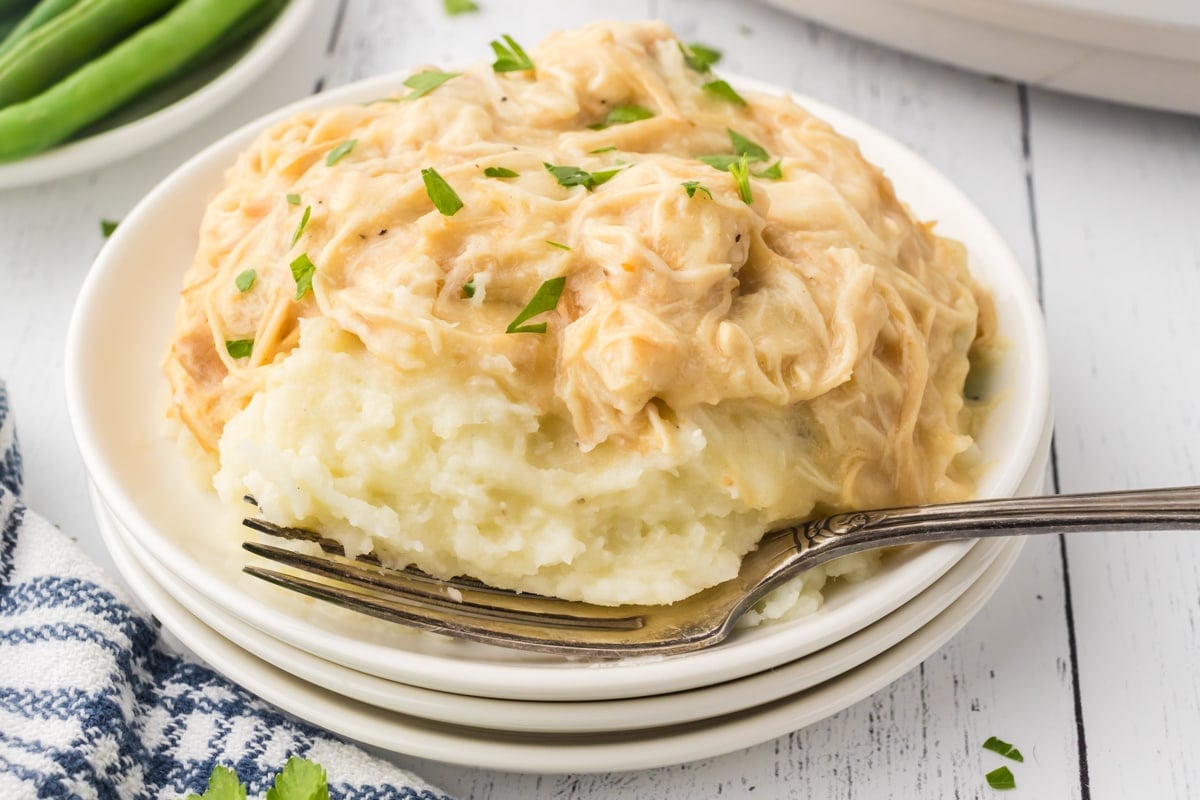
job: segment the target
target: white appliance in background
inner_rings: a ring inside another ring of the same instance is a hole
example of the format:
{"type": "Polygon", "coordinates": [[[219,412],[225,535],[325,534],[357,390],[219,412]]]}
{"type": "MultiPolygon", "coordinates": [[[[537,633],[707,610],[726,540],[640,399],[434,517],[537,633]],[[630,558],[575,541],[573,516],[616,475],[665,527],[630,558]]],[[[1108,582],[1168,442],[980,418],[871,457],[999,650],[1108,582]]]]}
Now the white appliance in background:
{"type": "Polygon", "coordinates": [[[1200,0],[766,0],[769,4],[839,30],[924,57],[983,73],[1047,88],[1150,107],[1200,114],[1200,0]]]}

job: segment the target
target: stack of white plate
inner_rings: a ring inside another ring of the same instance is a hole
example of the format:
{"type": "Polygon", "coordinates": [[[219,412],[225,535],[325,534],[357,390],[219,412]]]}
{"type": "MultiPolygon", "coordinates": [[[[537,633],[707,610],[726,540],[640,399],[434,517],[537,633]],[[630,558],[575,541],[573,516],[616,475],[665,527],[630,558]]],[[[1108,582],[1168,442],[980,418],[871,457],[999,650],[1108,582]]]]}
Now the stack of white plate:
{"type": "MultiPolygon", "coordinates": [[[[400,628],[288,593],[244,575],[239,521],[197,477],[164,424],[164,384],[157,368],[169,340],[182,271],[190,263],[204,206],[237,152],[278,113],[226,138],[184,165],[138,205],[102,251],[81,293],[69,333],[67,375],[71,419],[93,484],[95,511],[114,561],[133,590],[171,632],[230,678],[295,715],[349,737],[406,754],[481,767],[544,772],[623,770],[671,764],[731,751],[792,731],[854,703],[911,669],[959,630],[990,596],[1016,559],[1022,542],[1002,539],[904,548],[886,554],[882,571],[860,584],[832,584],[821,609],[809,617],[738,631],[726,644],[677,657],[588,663],[464,642],[400,628]]],[[[893,140],[835,109],[799,100],[860,143],[868,158],[883,166],[919,217],[939,219],[939,231],[967,243],[977,278],[993,292],[1007,354],[992,380],[998,404],[978,442],[987,466],[979,490],[985,497],[1037,493],[1042,484],[1050,433],[1046,348],[1037,303],[1009,249],[969,201],[933,169],[893,140]]],[[[360,102],[399,88],[403,75],[359,83],[286,109],[360,102]]],[[[751,89],[780,91],[743,81],[751,89]]]]}

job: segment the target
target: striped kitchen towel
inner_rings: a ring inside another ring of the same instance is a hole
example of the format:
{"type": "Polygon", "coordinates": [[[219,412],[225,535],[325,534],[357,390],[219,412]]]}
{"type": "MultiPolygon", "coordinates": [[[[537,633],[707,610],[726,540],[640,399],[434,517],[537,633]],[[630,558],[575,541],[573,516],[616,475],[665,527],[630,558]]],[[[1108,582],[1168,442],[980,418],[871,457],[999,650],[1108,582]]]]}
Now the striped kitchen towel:
{"type": "Polygon", "coordinates": [[[274,775],[292,754],[314,760],[326,769],[332,798],[439,800],[448,797],[411,774],[273,708],[201,664],[168,649],[153,621],[65,536],[21,504],[22,465],[4,383],[0,381],[0,799],[87,798],[126,800],[179,797],[203,792],[214,765],[231,766],[249,786],[251,797],[262,797],[274,775]]]}

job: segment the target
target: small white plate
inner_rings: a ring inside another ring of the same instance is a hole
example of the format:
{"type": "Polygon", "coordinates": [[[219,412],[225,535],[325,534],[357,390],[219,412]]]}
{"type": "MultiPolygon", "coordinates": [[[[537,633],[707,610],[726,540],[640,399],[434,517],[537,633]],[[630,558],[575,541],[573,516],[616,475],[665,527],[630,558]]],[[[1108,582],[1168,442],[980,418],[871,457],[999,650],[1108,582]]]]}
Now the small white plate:
{"type": "MultiPolygon", "coordinates": [[[[180,618],[179,624],[209,628],[244,650],[304,680],[369,705],[435,721],[473,727],[522,732],[567,733],[625,731],[694,722],[767,703],[810,688],[874,658],[932,620],[962,594],[986,571],[1007,544],[1000,540],[982,540],[931,587],[879,621],[818,652],[766,672],[708,687],[651,697],[583,702],[542,702],[483,698],[419,688],[358,672],[299,650],[239,621],[177,579],[142,548],[116,520],[92,485],[89,496],[107,546],[131,557],[140,569],[131,584],[146,576],[190,613],[180,618]]],[[[1018,493],[1036,494],[1043,484],[1053,426],[1047,420],[1037,456],[1018,493]]],[[[188,634],[167,625],[179,637],[188,634]]],[[[130,561],[120,558],[119,567],[130,561]]]]}
{"type": "MultiPolygon", "coordinates": [[[[282,662],[261,660],[201,623],[150,577],[100,514],[107,542],[115,563],[140,600],[190,649],[243,687],[295,716],[338,734],[397,753],[477,768],[538,773],[603,772],[656,768],[725,754],[775,738],[830,716],[879,690],[927,658],[966,624],[996,590],[1019,555],[1023,539],[1002,540],[994,561],[975,582],[933,620],[877,657],[812,688],[724,716],[662,727],[599,733],[525,732],[520,734],[438,722],[360,702],[305,681],[274,665],[282,662]]],[[[752,692],[756,677],[737,682],[752,692]]],[[[520,714],[538,704],[525,703],[520,714]]]]}
{"type": "Polygon", "coordinates": [[[0,190],[51,180],[113,162],[161,142],[206,116],[251,84],[279,57],[299,34],[317,4],[317,0],[291,0],[269,27],[235,51],[119,110],[96,125],[95,130],[84,138],[74,139],[44,152],[11,162],[0,162],[0,190]]]}
{"type": "MultiPolygon", "coordinates": [[[[240,573],[245,560],[235,516],[197,482],[191,467],[162,429],[165,384],[158,367],[170,339],[181,277],[196,248],[198,222],[225,169],[262,128],[301,109],[358,102],[397,90],[405,75],[393,75],[362,82],[297,103],[224,138],[179,168],[138,204],[106,244],[83,284],[68,334],[66,381],[71,421],[88,470],[105,502],[140,545],[183,581],[242,621],[310,653],[381,677],[438,690],[510,699],[597,700],[680,691],[742,677],[798,659],[875,622],[924,590],[960,559],[970,546],[963,542],[899,550],[886,556],[885,569],[859,584],[833,583],[822,611],[803,619],[742,631],[720,646],[680,657],[631,660],[599,665],[416,634],[276,589],[240,573]]],[[[885,168],[901,195],[921,218],[939,220],[939,231],[964,241],[971,253],[971,269],[993,293],[1002,335],[1010,346],[995,378],[1003,396],[979,440],[989,467],[979,484],[981,497],[1012,496],[1035,458],[1049,409],[1048,357],[1039,307],[1021,269],[1000,236],[968,199],[927,163],[886,135],[833,108],[800,97],[800,102],[858,141],[867,157],[885,168]]],[[[778,93],[781,89],[739,80],[745,88],[778,93]]]]}
{"type": "MultiPolygon", "coordinates": [[[[345,696],[378,707],[436,721],[473,727],[524,732],[598,733],[660,727],[708,719],[772,701],[812,687],[873,658],[935,618],[979,578],[1008,544],[995,539],[978,542],[970,552],[927,590],[881,620],[816,653],[764,673],[703,688],[657,696],[617,700],[542,702],[474,697],[414,687],[356,671],[306,653],[242,623],[182,583],[130,538],[92,489],[92,504],[107,546],[131,557],[138,565],[145,576],[190,613],[180,622],[189,626],[204,625],[242,649],[302,679],[345,696]]],[[[168,627],[182,639],[187,632],[168,627]]]]}

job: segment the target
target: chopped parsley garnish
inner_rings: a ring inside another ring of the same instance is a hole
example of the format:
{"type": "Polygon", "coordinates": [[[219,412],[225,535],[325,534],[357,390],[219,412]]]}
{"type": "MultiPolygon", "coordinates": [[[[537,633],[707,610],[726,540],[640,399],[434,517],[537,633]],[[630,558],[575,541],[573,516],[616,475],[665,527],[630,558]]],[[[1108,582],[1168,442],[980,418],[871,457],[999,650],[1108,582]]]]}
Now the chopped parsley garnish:
{"type": "Polygon", "coordinates": [[[763,161],[768,160],[769,156],[768,152],[761,146],[742,135],[732,129],[727,129],[730,136],[732,145],[735,153],[740,156],[744,155],[748,157],[750,161],[763,161]]]}
{"type": "Polygon", "coordinates": [[[610,145],[608,146],[602,147],[589,151],[589,154],[599,154],[616,151],[617,147],[614,145],[610,145]]]}
{"type": "Polygon", "coordinates": [[[1015,779],[1010,769],[1006,766],[1002,766],[984,775],[991,788],[999,790],[1009,790],[1016,788],[1015,779]]]}
{"type": "Polygon", "coordinates": [[[472,0],[443,0],[444,8],[447,15],[454,16],[478,11],[480,7],[472,0]]]}
{"type": "Polygon", "coordinates": [[[693,43],[685,46],[681,41],[679,47],[688,66],[695,71],[702,73],[708,73],[713,65],[719,62],[722,56],[721,52],[715,49],[699,43],[693,43]]]}
{"type": "Polygon", "coordinates": [[[247,788],[242,784],[233,770],[221,765],[215,765],[208,780],[207,788],[203,795],[189,794],[185,800],[245,800],[247,788]]]}
{"type": "Polygon", "coordinates": [[[325,162],[327,166],[332,166],[351,152],[357,143],[357,139],[348,139],[329,152],[325,162]]]}
{"type": "Polygon", "coordinates": [[[535,333],[542,334],[546,332],[548,326],[545,322],[528,325],[523,324],[532,317],[553,310],[556,306],[565,286],[566,276],[561,276],[544,281],[533,297],[506,329],[506,333],[535,333]]]}
{"type": "Polygon", "coordinates": [[[117,228],[120,222],[106,219],[100,219],[100,228],[104,238],[108,239],[117,228]]]}
{"type": "Polygon", "coordinates": [[[411,76],[404,81],[404,85],[413,90],[400,99],[404,101],[410,101],[422,97],[451,79],[460,75],[462,73],[444,72],[432,70],[426,70],[411,76]]]}
{"type": "Polygon", "coordinates": [[[307,206],[304,211],[302,217],[297,226],[290,243],[289,248],[295,246],[307,225],[311,215],[312,208],[311,206],[307,206]]]}
{"type": "Polygon", "coordinates": [[[694,197],[697,191],[703,191],[711,200],[712,196],[711,191],[705,186],[698,181],[694,180],[686,181],[681,184],[684,187],[688,197],[690,198],[694,197]]]}
{"type": "Polygon", "coordinates": [[[469,299],[475,297],[476,288],[474,284],[474,279],[473,277],[462,285],[462,292],[463,296],[469,299]]]}
{"type": "Polygon", "coordinates": [[[295,193],[290,193],[286,195],[286,200],[288,204],[295,205],[299,205],[301,201],[300,195],[295,193]]]}
{"type": "Polygon", "coordinates": [[[545,167],[563,187],[583,186],[589,191],[606,182],[620,172],[622,168],[591,173],[574,166],[558,166],[543,162],[545,167]]]}
{"type": "Polygon", "coordinates": [[[496,56],[496,60],[493,64],[494,72],[526,71],[535,69],[535,65],[527,54],[511,36],[505,33],[502,37],[503,41],[492,41],[490,44],[496,56]]]}
{"type": "Polygon", "coordinates": [[[782,179],[781,159],[768,167],[760,171],[752,172],[754,176],[766,179],[777,180],[782,179]]]}
{"type": "MultiPolygon", "coordinates": [[[[744,156],[750,163],[769,160],[769,154],[764,148],[746,137],[731,129],[727,129],[730,137],[734,153],[703,156],[698,157],[699,160],[719,170],[726,171],[744,156]]],[[[758,177],[781,178],[782,174],[778,164],[764,170],[762,175],[755,173],[758,177]]]]}
{"type": "Polygon", "coordinates": [[[488,177],[506,179],[519,177],[519,173],[510,169],[502,167],[493,167],[485,167],[484,174],[488,177]]]}
{"type": "MultiPolygon", "coordinates": [[[[283,769],[276,776],[272,787],[268,789],[265,800],[328,800],[329,794],[327,777],[324,769],[314,762],[293,756],[289,758],[283,769]]],[[[189,794],[185,800],[247,800],[247,788],[232,769],[217,764],[213,769],[208,780],[207,788],[203,795],[189,794]]]]}
{"type": "Polygon", "coordinates": [[[454,190],[436,170],[432,168],[421,169],[421,175],[425,185],[427,194],[439,212],[446,216],[452,216],[463,207],[463,202],[454,190]]]}
{"type": "Polygon", "coordinates": [[[565,244],[558,242],[550,240],[544,240],[547,244],[552,246],[564,250],[569,251],[573,248],[565,244]]]}
{"type": "Polygon", "coordinates": [[[751,187],[749,181],[750,176],[748,156],[744,155],[736,162],[729,165],[728,170],[733,177],[736,184],[739,195],[746,204],[753,204],[753,197],[751,187]]]}
{"type": "Polygon", "coordinates": [[[985,743],[981,746],[985,749],[994,752],[1018,762],[1024,762],[1023,756],[1019,750],[1009,743],[1002,740],[994,736],[990,736],[985,743]]]}
{"type": "Polygon", "coordinates": [[[587,127],[596,130],[603,129],[615,124],[625,124],[651,118],[655,116],[654,112],[644,107],[636,105],[619,105],[611,109],[603,122],[594,124],[587,127]]]}
{"type": "Polygon", "coordinates": [[[728,170],[729,166],[739,161],[741,156],[731,154],[720,154],[716,155],[699,156],[698,160],[715,168],[722,171],[728,170]]]}
{"type": "Polygon", "coordinates": [[[299,301],[312,290],[312,282],[316,267],[305,252],[291,262],[290,267],[292,275],[296,284],[295,300],[299,301]]]}
{"type": "Polygon", "coordinates": [[[244,293],[250,290],[254,285],[256,281],[256,271],[251,268],[240,273],[235,279],[235,285],[239,292],[244,293]]]}
{"type": "Polygon", "coordinates": [[[225,344],[228,354],[235,359],[239,359],[248,357],[252,354],[254,341],[253,339],[243,339],[239,340],[227,340],[225,344]]]}
{"type": "Polygon", "coordinates": [[[718,79],[706,83],[702,85],[702,89],[712,95],[723,100],[739,105],[743,106],[747,105],[747,101],[729,84],[724,80],[718,79]]]}

